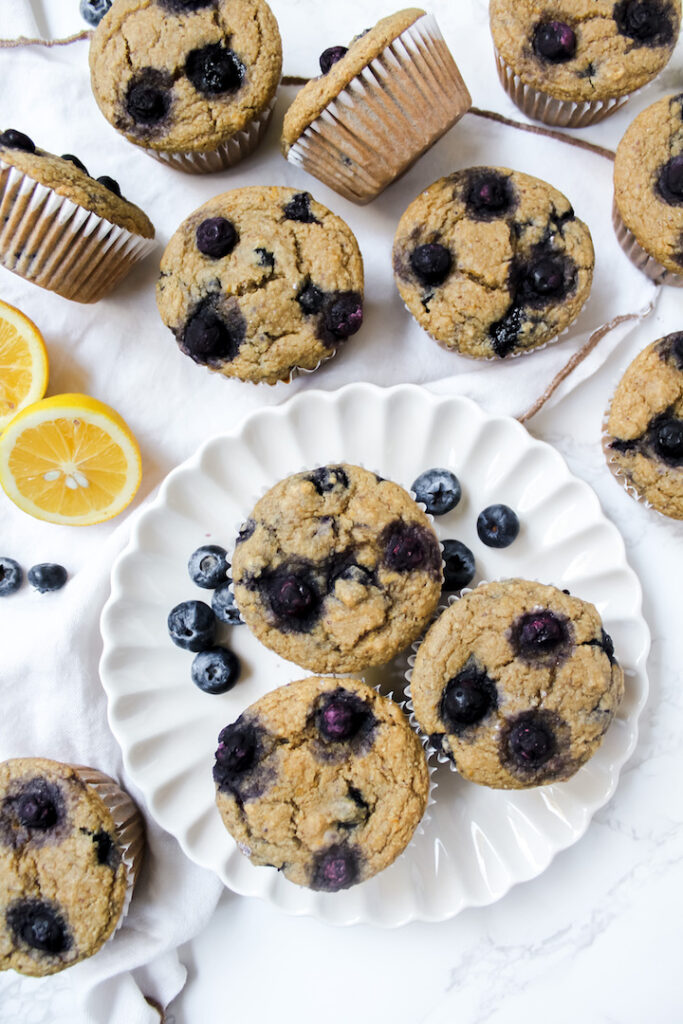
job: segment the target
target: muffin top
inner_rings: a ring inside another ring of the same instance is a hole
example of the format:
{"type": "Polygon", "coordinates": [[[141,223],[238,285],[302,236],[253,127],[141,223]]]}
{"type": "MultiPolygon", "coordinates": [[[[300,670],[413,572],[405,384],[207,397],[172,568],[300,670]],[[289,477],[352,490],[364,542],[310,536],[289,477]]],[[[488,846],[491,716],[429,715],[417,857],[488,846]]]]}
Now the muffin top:
{"type": "Polygon", "coordinates": [[[35,147],[31,139],[22,133],[11,129],[0,134],[0,161],[12,167],[69,200],[116,225],[145,238],[154,238],[154,227],[142,210],[113,190],[119,188],[118,183],[105,175],[107,184],[90,176],[80,161],[76,164],[73,156],[61,157],[53,155],[35,147]]]}
{"type": "Polygon", "coordinates": [[[386,662],[420,635],[439,601],[442,579],[442,559],[438,542],[427,515],[403,488],[360,467],[342,464],[327,466],[289,476],[274,486],[258,501],[237,539],[231,570],[236,601],[242,616],[259,640],[285,658],[315,672],[347,672],[386,662]]]}
{"type": "Polygon", "coordinates": [[[623,695],[623,673],[613,657],[613,645],[594,606],[554,587],[520,579],[513,579],[479,586],[446,609],[430,629],[418,651],[410,683],[416,719],[433,744],[452,760],[461,774],[472,781],[495,788],[526,788],[567,779],[596,751],[623,695]]]}
{"type": "Polygon", "coordinates": [[[679,33],[682,0],[581,0],[490,0],[490,22],[494,43],[501,56],[525,83],[560,100],[580,102],[602,100],[623,96],[641,87],[657,75],[670,59],[679,33]]]}
{"type": "Polygon", "coordinates": [[[282,55],[278,25],[265,0],[117,0],[96,28],[90,50],[91,81],[95,98],[105,117],[134,144],[165,152],[199,152],[213,150],[243,128],[268,105],[275,94],[281,74],[282,55]]]}
{"type": "Polygon", "coordinates": [[[112,933],[123,909],[127,885],[127,872],[110,812],[94,788],[85,784],[71,766],[41,758],[19,758],[0,763],[0,969],[12,968],[24,974],[40,976],[55,973],[95,953],[112,933]]]}
{"type": "Polygon", "coordinates": [[[336,61],[326,73],[310,80],[299,92],[285,114],[281,142],[285,155],[304,131],[322,112],[329,103],[373,60],[398,36],[426,13],[423,9],[408,8],[382,19],[372,28],[358,35],[341,58],[336,61]]]}
{"type": "Polygon", "coordinates": [[[658,511],[675,519],[683,519],[683,332],[678,332],[657,340],[646,347],[631,363],[618,385],[609,410],[605,450],[610,466],[618,475],[623,477],[658,511]]]}
{"type": "Polygon", "coordinates": [[[227,376],[255,382],[288,380],[294,368],[314,369],[362,326],[363,264],[356,240],[346,223],[308,195],[288,188],[252,186],[224,193],[204,204],[186,219],[171,239],[163,256],[156,300],[164,323],[172,330],[182,351],[195,361],[227,376]]]}
{"type": "Polygon", "coordinates": [[[276,689],[253,704],[235,722],[221,731],[214,772],[217,805],[225,826],[254,864],[277,867],[294,883],[332,893],[365,880],[392,863],[409,842],[427,806],[429,777],[424,749],[397,704],[379,694],[361,680],[309,677],[276,689]]]}
{"type": "Polygon", "coordinates": [[[422,192],[405,211],[398,225],[393,248],[394,273],[399,292],[409,311],[431,336],[446,347],[477,358],[503,357],[538,347],[555,338],[576,318],[590,292],[595,255],[588,227],[576,217],[568,199],[554,187],[532,176],[500,167],[473,167],[444,177],[422,192]]]}
{"type": "Polygon", "coordinates": [[[683,271],[683,92],[660,100],[644,110],[630,125],[617,147],[614,171],[615,202],[622,219],[642,247],[668,270],[680,275],[683,271]]]}

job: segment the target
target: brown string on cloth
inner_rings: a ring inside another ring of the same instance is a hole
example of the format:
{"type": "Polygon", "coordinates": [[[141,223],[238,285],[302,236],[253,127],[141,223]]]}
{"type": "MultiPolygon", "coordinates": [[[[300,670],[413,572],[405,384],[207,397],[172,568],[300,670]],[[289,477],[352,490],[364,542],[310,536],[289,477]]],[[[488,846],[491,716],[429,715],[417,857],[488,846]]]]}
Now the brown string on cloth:
{"type": "MultiPolygon", "coordinates": [[[[652,311],[654,303],[651,303],[646,311],[618,316],[608,323],[596,329],[585,344],[575,353],[558,373],[548,387],[532,406],[517,419],[524,424],[541,409],[559,386],[590,353],[604,336],[621,323],[636,319],[642,319],[652,311]]],[[[519,122],[492,111],[473,107],[468,112],[469,114],[529,133],[545,136],[569,145],[587,150],[612,161],[615,159],[615,153],[609,149],[546,127],[519,122]]],[[[8,48],[32,45],[40,45],[49,47],[65,45],[92,37],[92,31],[86,30],[65,38],[54,40],[32,39],[23,37],[13,40],[0,40],[0,48],[8,48]]],[[[297,76],[283,76],[282,84],[288,86],[304,86],[310,79],[297,76]]]]}

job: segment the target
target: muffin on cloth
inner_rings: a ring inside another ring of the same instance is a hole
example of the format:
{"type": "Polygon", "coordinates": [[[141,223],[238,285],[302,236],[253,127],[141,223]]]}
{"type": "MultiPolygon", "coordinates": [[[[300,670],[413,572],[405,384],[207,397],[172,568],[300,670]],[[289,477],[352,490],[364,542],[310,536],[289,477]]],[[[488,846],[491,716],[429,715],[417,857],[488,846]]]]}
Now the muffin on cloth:
{"type": "Polygon", "coordinates": [[[490,22],[499,77],[508,95],[528,117],[561,127],[582,127],[598,122],[621,107],[632,93],[651,81],[669,61],[678,37],[681,17],[681,0],[547,0],[490,0],[490,22]]]}
{"type": "Polygon", "coordinates": [[[419,323],[442,346],[475,358],[503,358],[541,347],[556,338],[576,319],[590,292],[595,260],[589,228],[577,218],[566,196],[544,181],[504,167],[474,167],[456,172],[435,182],[415,199],[400,218],[393,245],[393,264],[396,283],[405,305],[419,323]]]}
{"type": "Polygon", "coordinates": [[[363,264],[356,240],[346,223],[306,193],[283,187],[252,186],[221,194],[195,210],[174,233],[163,256],[156,301],[163,321],[172,330],[181,350],[195,361],[227,376],[256,383],[288,380],[300,369],[311,371],[334,354],[344,341],[361,327],[363,315],[363,264]]]}
{"type": "Polygon", "coordinates": [[[85,303],[95,302],[112,290],[138,261],[153,249],[154,228],[143,211],[123,197],[117,181],[105,175],[97,179],[90,176],[81,161],[70,154],[59,157],[37,148],[30,138],[18,130],[8,129],[0,133],[0,264],[28,281],[73,300],[85,303]]]}
{"type": "Polygon", "coordinates": [[[260,641],[286,659],[316,672],[350,672],[385,663],[419,636],[437,606],[442,582],[442,557],[437,537],[426,514],[403,488],[360,467],[343,464],[326,466],[288,476],[259,499],[237,538],[231,569],[236,603],[248,626],[260,641]]]}
{"type": "Polygon", "coordinates": [[[11,968],[23,974],[38,976],[56,973],[96,953],[118,926],[126,912],[142,858],[144,839],[142,819],[132,800],[109,777],[95,769],[65,764],[42,758],[17,758],[0,763],[0,970],[11,968]]]}
{"type": "Polygon", "coordinates": [[[282,150],[289,161],[299,165],[346,198],[361,204],[369,202],[409,167],[451,127],[471,107],[471,97],[432,15],[411,7],[382,19],[373,27],[355,38],[348,47],[329,47],[321,57],[322,76],[305,84],[285,115],[282,134],[282,150]]]}
{"type": "Polygon", "coordinates": [[[281,73],[282,55],[278,25],[265,0],[116,0],[95,30],[90,51],[91,82],[95,98],[106,119],[131,142],[168,165],[192,173],[214,172],[233,166],[254,149],[264,135],[270,118],[281,73]]]}
{"type": "Polygon", "coordinates": [[[628,128],[617,148],[614,169],[614,195],[613,220],[619,243],[634,264],[656,283],[683,286],[683,93],[658,100],[638,115],[628,128]]]}
{"type": "Polygon", "coordinates": [[[276,689],[255,702],[232,724],[221,730],[213,775],[216,786],[216,803],[226,828],[252,863],[279,868],[291,882],[316,890],[335,892],[366,880],[392,863],[404,851],[425,811],[429,790],[429,772],[422,744],[409,725],[400,707],[359,679],[309,677],[276,689]]]}
{"type": "Polygon", "coordinates": [[[630,364],[617,387],[608,412],[603,444],[609,467],[615,476],[632,496],[643,499],[659,512],[674,519],[683,519],[683,332],[677,332],[652,342],[630,364]]]}
{"type": "Polygon", "coordinates": [[[435,621],[419,648],[411,678],[411,698],[417,720],[432,744],[449,758],[464,778],[494,788],[526,788],[569,779],[592,755],[599,746],[623,695],[623,672],[615,660],[612,643],[594,606],[554,587],[520,579],[483,584],[456,601],[435,621]]]}

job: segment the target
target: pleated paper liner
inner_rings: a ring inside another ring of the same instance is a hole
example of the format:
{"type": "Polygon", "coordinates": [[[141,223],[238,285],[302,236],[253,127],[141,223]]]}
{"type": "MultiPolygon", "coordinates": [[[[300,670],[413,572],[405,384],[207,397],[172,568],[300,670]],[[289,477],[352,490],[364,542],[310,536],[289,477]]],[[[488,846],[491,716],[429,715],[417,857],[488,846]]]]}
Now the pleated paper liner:
{"type": "Polygon", "coordinates": [[[0,160],[0,264],[28,281],[72,300],[84,303],[95,302],[114,289],[135,264],[149,254],[155,245],[155,241],[135,234],[89,211],[0,160]]]}
{"type": "Polygon", "coordinates": [[[683,287],[683,274],[676,274],[662,265],[641,246],[634,235],[624,222],[619,212],[615,199],[612,209],[612,220],[617,239],[622,248],[633,264],[655,283],[683,287]]]}
{"type": "Polygon", "coordinates": [[[304,131],[287,153],[287,159],[305,170],[351,201],[361,204],[368,203],[409,167],[467,112],[471,104],[471,97],[433,16],[428,14],[420,18],[389,44],[378,57],[371,61],[304,131]]]}
{"type": "Polygon", "coordinates": [[[634,93],[604,100],[581,101],[575,102],[558,99],[525,83],[521,79],[494,47],[499,79],[506,92],[520,110],[530,118],[554,127],[573,128],[580,128],[595,124],[614,113],[629,100],[634,93]]]}
{"type": "Polygon", "coordinates": [[[275,94],[268,106],[242,129],[231,136],[223,143],[214,149],[206,151],[192,151],[166,152],[144,147],[144,152],[165,165],[190,174],[214,173],[232,168],[257,148],[268,128],[276,100],[275,94]]]}

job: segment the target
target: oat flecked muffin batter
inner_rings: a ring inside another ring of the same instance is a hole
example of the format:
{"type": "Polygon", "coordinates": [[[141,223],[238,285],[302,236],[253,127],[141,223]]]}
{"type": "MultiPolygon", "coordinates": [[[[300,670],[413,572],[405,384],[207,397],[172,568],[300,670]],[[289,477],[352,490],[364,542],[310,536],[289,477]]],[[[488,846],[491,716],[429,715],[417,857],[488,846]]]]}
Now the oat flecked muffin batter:
{"type": "Polygon", "coordinates": [[[623,672],[615,660],[612,641],[605,632],[595,607],[554,587],[519,579],[483,584],[452,604],[431,627],[418,651],[411,681],[412,700],[419,724],[435,746],[448,756],[464,778],[494,788],[525,788],[566,780],[596,752],[623,695],[623,672]]]}
{"type": "Polygon", "coordinates": [[[351,672],[386,662],[416,639],[427,624],[437,604],[442,584],[442,557],[437,537],[426,514],[403,488],[358,466],[334,465],[295,474],[279,482],[258,501],[237,539],[231,568],[236,601],[242,616],[259,640],[286,659],[316,672],[351,672]]]}
{"type": "Polygon", "coordinates": [[[288,380],[296,368],[312,370],[335,353],[345,340],[359,330],[363,317],[363,263],[356,239],[346,223],[306,193],[283,187],[252,186],[221,194],[192,213],[173,235],[164,254],[157,289],[157,302],[163,322],[172,330],[182,351],[195,361],[228,376],[251,382],[288,380]]]}
{"type": "Polygon", "coordinates": [[[226,827],[253,864],[278,867],[292,883],[332,893],[364,881],[391,864],[407,846],[426,808],[429,789],[429,776],[424,749],[397,704],[379,694],[361,680],[310,677],[279,688],[262,697],[220,733],[214,772],[217,806],[226,827]]]}
{"type": "Polygon", "coordinates": [[[576,319],[590,292],[595,255],[588,227],[575,216],[568,199],[554,187],[532,176],[500,167],[473,167],[450,174],[431,185],[412,202],[400,219],[393,246],[394,275],[401,297],[416,320],[438,343],[463,354],[479,358],[505,357],[534,349],[554,339],[576,319]]]}
{"type": "Polygon", "coordinates": [[[651,343],[633,360],[619,383],[610,407],[604,445],[609,467],[621,481],[631,486],[660,513],[675,519],[683,519],[683,333],[677,332],[651,343]]]}

